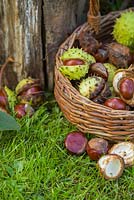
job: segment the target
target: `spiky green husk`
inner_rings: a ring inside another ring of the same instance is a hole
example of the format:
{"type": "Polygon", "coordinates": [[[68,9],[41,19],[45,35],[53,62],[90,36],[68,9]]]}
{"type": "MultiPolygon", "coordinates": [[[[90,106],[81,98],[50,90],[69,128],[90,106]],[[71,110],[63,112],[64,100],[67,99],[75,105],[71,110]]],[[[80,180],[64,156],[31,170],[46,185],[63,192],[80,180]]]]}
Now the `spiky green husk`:
{"type": "Polygon", "coordinates": [[[120,17],[116,19],[116,21],[114,25],[113,31],[112,33],[115,40],[119,43],[129,47],[132,50],[134,50],[134,13],[133,11],[130,11],[122,13],[120,17]]]}
{"type": "Polygon", "coordinates": [[[108,72],[108,82],[110,87],[111,87],[113,82],[113,78],[115,74],[116,70],[117,72],[117,67],[112,64],[108,63],[104,63],[104,65],[106,68],[108,72]]]}
{"type": "Polygon", "coordinates": [[[17,95],[26,87],[28,87],[38,82],[38,79],[33,79],[35,78],[27,77],[29,78],[25,78],[20,81],[17,85],[15,89],[15,91],[17,95]]]}
{"type": "Polygon", "coordinates": [[[90,99],[91,98],[97,95],[98,95],[98,94],[101,90],[103,87],[102,85],[105,83],[103,82],[102,84],[103,79],[104,78],[100,77],[92,76],[93,77],[89,77],[87,78],[82,80],[79,86],[79,91],[81,95],[90,99]]]}
{"type": "Polygon", "coordinates": [[[15,91],[12,90],[6,86],[4,88],[6,92],[8,100],[9,106],[10,109],[13,110],[15,105],[16,105],[18,101],[17,98],[15,91]]]}
{"type": "Polygon", "coordinates": [[[60,66],[59,70],[60,70],[62,74],[71,80],[79,80],[84,77],[85,77],[85,76],[88,72],[90,65],[91,64],[96,62],[95,58],[91,55],[85,52],[81,49],[77,48],[71,48],[66,51],[65,51],[61,57],[61,59],[62,61],[72,59],[80,59],[84,61],[86,63],[83,65],[65,66],[60,66]]]}
{"type": "Polygon", "coordinates": [[[61,60],[74,59],[81,59],[88,63],[89,65],[96,62],[95,58],[91,55],[87,53],[81,49],[77,48],[71,48],[69,49],[63,53],[62,57],[61,55],[61,60]]]}
{"type": "Polygon", "coordinates": [[[61,66],[59,69],[61,73],[69,79],[72,80],[78,80],[83,77],[88,73],[89,65],[77,65],[73,66],[61,66]]]}

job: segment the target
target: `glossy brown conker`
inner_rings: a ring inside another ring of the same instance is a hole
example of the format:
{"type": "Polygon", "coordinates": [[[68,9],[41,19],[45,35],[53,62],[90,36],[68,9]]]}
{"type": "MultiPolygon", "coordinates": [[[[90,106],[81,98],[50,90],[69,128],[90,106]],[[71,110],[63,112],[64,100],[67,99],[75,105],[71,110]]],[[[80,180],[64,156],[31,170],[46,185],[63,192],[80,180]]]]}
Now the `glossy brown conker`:
{"type": "Polygon", "coordinates": [[[128,110],[128,106],[127,105],[123,100],[118,97],[112,97],[114,98],[110,98],[105,101],[104,104],[106,106],[116,110],[128,110]]]}
{"type": "Polygon", "coordinates": [[[87,143],[88,141],[84,134],[82,132],[78,131],[75,131],[68,133],[65,139],[64,144],[66,149],[67,149],[69,153],[79,155],[85,152],[87,143]]]}
{"type": "Polygon", "coordinates": [[[75,59],[72,59],[64,60],[63,63],[65,66],[72,66],[79,65],[83,65],[86,63],[81,59],[77,59],[79,58],[75,59]]]}
{"type": "Polygon", "coordinates": [[[109,145],[108,141],[102,138],[93,138],[88,141],[86,149],[87,153],[91,160],[97,160],[103,155],[107,153],[109,149],[109,145]]]}
{"type": "Polygon", "coordinates": [[[120,81],[120,85],[119,90],[122,97],[123,95],[123,98],[128,100],[132,98],[134,93],[134,83],[132,79],[130,78],[124,78],[120,81]]]}

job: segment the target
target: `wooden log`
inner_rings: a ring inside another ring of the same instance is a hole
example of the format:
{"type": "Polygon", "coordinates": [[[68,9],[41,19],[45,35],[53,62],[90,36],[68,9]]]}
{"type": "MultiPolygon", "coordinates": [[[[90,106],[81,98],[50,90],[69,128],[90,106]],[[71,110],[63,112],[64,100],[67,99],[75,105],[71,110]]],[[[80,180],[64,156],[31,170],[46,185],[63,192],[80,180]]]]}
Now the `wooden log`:
{"type": "Polygon", "coordinates": [[[43,12],[44,14],[44,35],[45,46],[46,62],[45,73],[47,77],[47,81],[49,90],[53,90],[54,80],[53,78],[54,76],[55,56],[59,46],[73,31],[79,24],[83,23],[83,22],[86,18],[87,13],[84,15],[83,11],[85,10],[85,3],[87,3],[87,0],[56,0],[52,1],[48,0],[44,0],[43,12]],[[84,18],[81,17],[83,16],[84,18]]]}
{"type": "Polygon", "coordinates": [[[30,76],[34,78],[39,78],[44,85],[43,62],[42,53],[42,49],[41,26],[42,20],[41,12],[42,0],[2,0],[0,3],[0,63],[1,65],[8,56],[13,56],[16,62],[20,64],[14,64],[11,66],[7,66],[5,74],[4,83],[10,87],[10,88],[14,88],[19,80],[26,77],[30,76]]]}

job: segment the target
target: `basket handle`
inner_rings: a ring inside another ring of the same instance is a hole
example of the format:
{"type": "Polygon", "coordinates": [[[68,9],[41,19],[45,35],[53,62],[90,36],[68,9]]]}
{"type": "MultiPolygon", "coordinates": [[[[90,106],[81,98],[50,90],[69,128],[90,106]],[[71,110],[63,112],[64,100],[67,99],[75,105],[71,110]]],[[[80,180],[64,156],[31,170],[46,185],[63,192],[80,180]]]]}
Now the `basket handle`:
{"type": "Polygon", "coordinates": [[[92,28],[93,28],[96,34],[99,32],[100,26],[100,4],[99,0],[89,0],[89,10],[87,16],[87,20],[91,27],[92,28]]]}

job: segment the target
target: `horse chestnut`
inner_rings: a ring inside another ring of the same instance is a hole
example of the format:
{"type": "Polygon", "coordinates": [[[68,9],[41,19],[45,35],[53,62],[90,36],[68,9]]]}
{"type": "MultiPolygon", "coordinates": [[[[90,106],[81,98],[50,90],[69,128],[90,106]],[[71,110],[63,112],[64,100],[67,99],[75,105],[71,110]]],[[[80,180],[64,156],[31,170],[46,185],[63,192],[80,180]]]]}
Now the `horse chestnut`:
{"type": "Polygon", "coordinates": [[[43,90],[40,82],[39,79],[36,79],[29,77],[28,78],[22,79],[17,85],[15,89],[17,96],[18,99],[20,103],[25,104],[29,104],[33,106],[33,107],[37,107],[41,105],[44,102],[45,98],[44,92],[43,90]]]}
{"type": "Polygon", "coordinates": [[[108,79],[108,72],[106,68],[102,63],[99,62],[91,64],[89,72],[89,75],[92,74],[98,75],[99,76],[106,80],[108,79]]]}
{"type": "Polygon", "coordinates": [[[132,79],[130,78],[125,78],[121,80],[120,84],[120,88],[119,89],[120,93],[123,97],[123,98],[127,99],[127,100],[132,98],[134,93],[134,83],[132,79]]]}
{"type": "Polygon", "coordinates": [[[67,150],[72,154],[80,155],[80,154],[84,153],[85,149],[86,151],[86,146],[88,141],[87,139],[83,133],[78,131],[75,131],[68,133],[65,139],[64,143],[67,150]]]}
{"type": "Polygon", "coordinates": [[[64,60],[63,63],[65,66],[69,66],[80,65],[84,65],[85,63],[83,60],[79,59],[67,59],[69,60],[64,60]]]}
{"type": "Polygon", "coordinates": [[[88,141],[86,149],[88,156],[93,160],[97,160],[103,155],[107,153],[109,149],[109,145],[107,140],[100,138],[92,138],[92,139],[88,141]]]}
{"type": "Polygon", "coordinates": [[[23,117],[28,114],[31,118],[32,114],[33,116],[34,110],[29,104],[25,104],[19,103],[20,104],[16,104],[14,108],[15,113],[17,118],[19,118],[19,119],[23,117]]]}
{"type": "Polygon", "coordinates": [[[41,87],[39,86],[35,86],[37,85],[33,86],[25,91],[24,91],[20,94],[23,96],[24,95],[28,95],[35,94],[41,91],[41,87]]]}
{"type": "Polygon", "coordinates": [[[117,97],[112,97],[114,98],[110,98],[105,101],[104,104],[106,106],[116,110],[127,110],[128,108],[127,104],[121,99],[117,97]]]}
{"type": "Polygon", "coordinates": [[[102,63],[106,62],[106,61],[108,58],[108,51],[105,49],[100,48],[98,49],[96,54],[94,54],[94,56],[97,62],[101,62],[102,63]]]}

